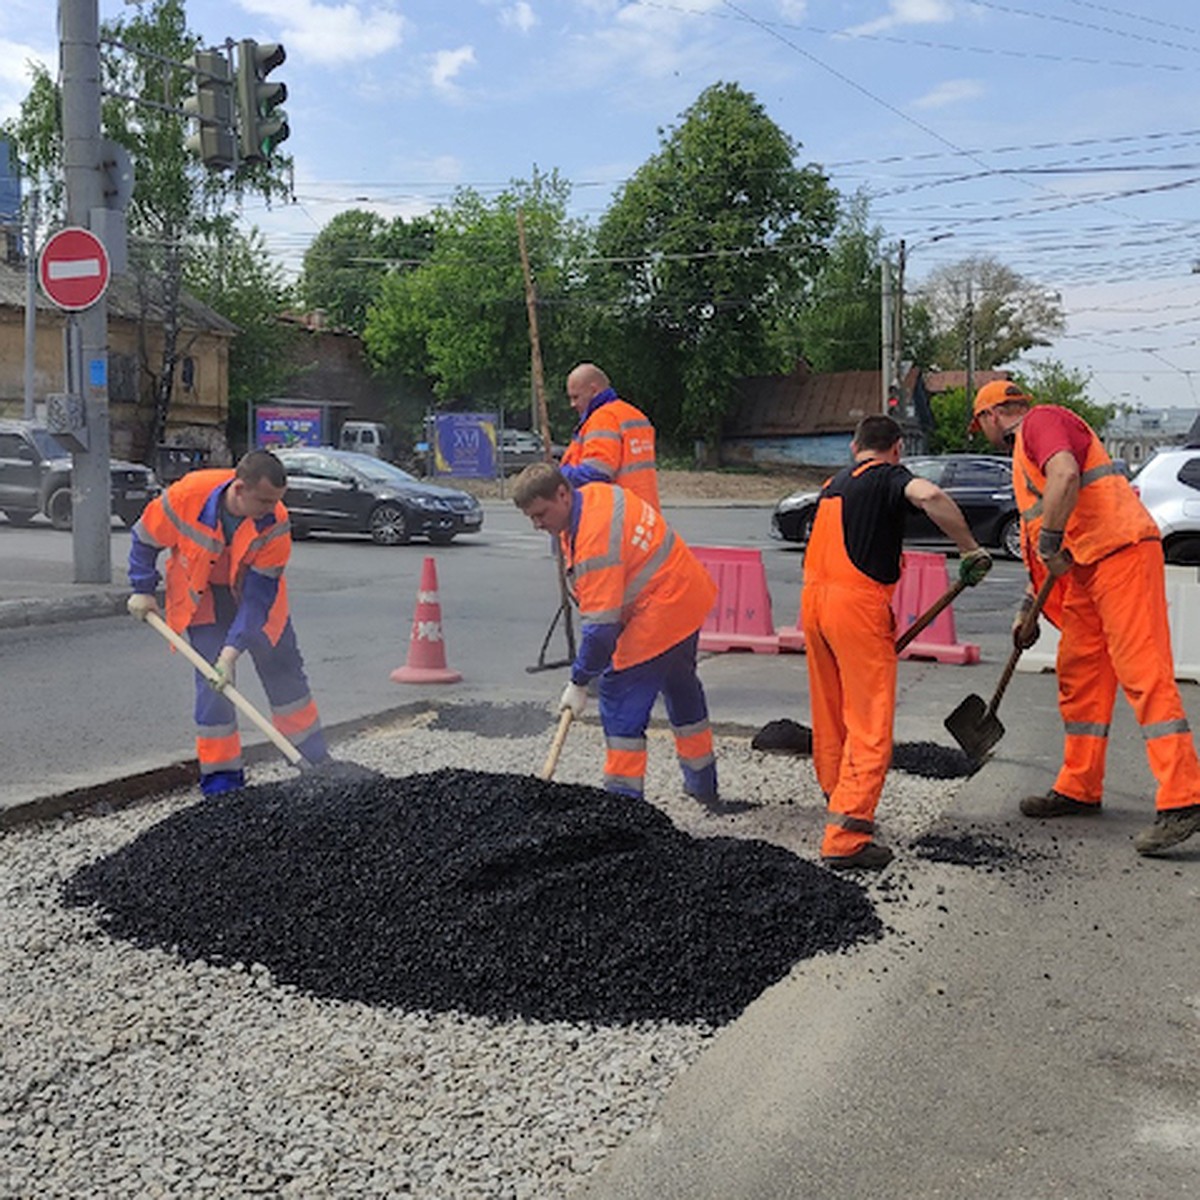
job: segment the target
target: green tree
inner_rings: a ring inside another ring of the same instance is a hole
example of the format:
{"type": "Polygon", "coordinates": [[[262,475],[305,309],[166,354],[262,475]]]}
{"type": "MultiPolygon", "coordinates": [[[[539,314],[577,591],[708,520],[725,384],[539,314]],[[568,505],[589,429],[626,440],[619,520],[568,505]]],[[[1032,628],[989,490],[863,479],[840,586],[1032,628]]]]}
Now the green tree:
{"type": "Polygon", "coordinates": [[[305,253],[299,291],[307,308],[324,310],[333,325],[359,333],[364,330],[368,306],[375,300],[385,275],[409,270],[428,259],[433,249],[433,221],[422,216],[409,221],[399,217],[389,222],[374,212],[352,208],[335,215],[318,234],[305,253]]]}
{"type": "Polygon", "coordinates": [[[1050,346],[1048,336],[1064,329],[1060,297],[990,257],[977,255],[934,270],[919,290],[908,317],[909,340],[918,361],[946,370],[967,368],[969,345],[973,343],[976,369],[999,369],[1033,347],[1050,346]]]}
{"type": "MultiPolygon", "coordinates": [[[[150,321],[163,328],[162,351],[153,362],[146,351],[141,364],[151,383],[151,407],[144,419],[147,454],[162,440],[169,414],[181,345],[180,297],[189,253],[213,217],[239,201],[248,190],[269,199],[285,196],[286,158],[270,164],[244,164],[235,175],[207,173],[189,154],[185,146],[188,122],[179,106],[195,84],[189,62],[199,40],[187,27],[184,0],[137,0],[134,14],[101,24],[101,73],[106,95],[102,105],[103,134],[130,150],[136,180],[128,212],[131,270],[137,284],[142,313],[143,346],[150,344],[144,333],[150,321]]],[[[58,87],[43,69],[35,67],[32,86],[17,117],[3,128],[49,203],[60,210],[48,219],[61,222],[63,196],[61,98],[58,87]]]]}
{"type": "Polygon", "coordinates": [[[249,404],[275,392],[289,372],[288,352],[299,334],[295,326],[280,319],[293,297],[279,266],[272,261],[257,228],[244,235],[226,215],[215,219],[200,233],[186,262],[184,282],[188,290],[239,327],[230,350],[228,369],[229,405],[227,436],[231,443],[240,441],[246,428],[249,404]]]}
{"type": "Polygon", "coordinates": [[[489,203],[471,188],[458,191],[451,204],[432,213],[433,250],[426,260],[408,272],[385,275],[375,302],[368,307],[363,340],[374,363],[385,372],[426,379],[441,402],[467,401],[524,413],[530,406],[531,357],[527,310],[517,231],[517,209],[523,212],[528,250],[539,301],[539,336],[548,386],[569,368],[573,351],[565,332],[573,318],[568,300],[586,239],[582,227],[565,216],[570,187],[555,174],[535,173],[531,182],[516,182],[489,203]]]}
{"type": "Polygon", "coordinates": [[[841,215],[826,258],[816,276],[796,318],[803,355],[815,371],[879,370],[881,361],[881,252],[882,230],[868,223],[868,199],[861,193],[850,199],[841,215]]]}
{"type": "MultiPolygon", "coordinates": [[[[795,167],[797,146],[767,115],[759,101],[734,84],[718,83],[705,90],[673,129],[660,134],[661,149],[637,170],[600,220],[596,241],[599,261],[588,280],[595,299],[621,308],[632,326],[649,336],[657,363],[675,361],[671,373],[683,383],[679,433],[717,443],[736,377],[791,367],[796,347],[780,339],[780,315],[819,269],[837,214],[836,195],[823,173],[813,167],[795,167]]],[[[662,413],[651,413],[661,427],[662,413]]]]}

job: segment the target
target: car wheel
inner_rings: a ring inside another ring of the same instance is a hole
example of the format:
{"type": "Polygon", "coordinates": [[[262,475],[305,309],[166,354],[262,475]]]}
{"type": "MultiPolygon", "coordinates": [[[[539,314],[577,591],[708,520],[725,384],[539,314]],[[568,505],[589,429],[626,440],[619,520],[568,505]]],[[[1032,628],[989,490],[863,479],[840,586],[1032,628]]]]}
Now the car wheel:
{"type": "Polygon", "coordinates": [[[312,531],[308,526],[292,521],[291,525],[290,534],[291,538],[295,541],[310,539],[312,531]]]}
{"type": "Polygon", "coordinates": [[[1010,559],[1021,559],[1021,541],[1020,520],[1019,516],[1015,515],[1007,520],[1001,529],[1000,540],[1000,546],[1006,556],[1010,559]]]}
{"type": "Polygon", "coordinates": [[[369,520],[369,531],[374,542],[381,545],[397,545],[406,544],[409,540],[409,535],[405,511],[400,505],[389,502],[379,504],[371,513],[369,520]]]}
{"type": "Polygon", "coordinates": [[[21,510],[13,510],[5,509],[4,514],[9,522],[15,526],[26,526],[31,522],[36,514],[32,512],[21,510]]]}
{"type": "Polygon", "coordinates": [[[69,488],[63,487],[54,492],[50,497],[47,506],[47,514],[54,528],[58,530],[70,530],[72,525],[72,494],[69,488]]]}

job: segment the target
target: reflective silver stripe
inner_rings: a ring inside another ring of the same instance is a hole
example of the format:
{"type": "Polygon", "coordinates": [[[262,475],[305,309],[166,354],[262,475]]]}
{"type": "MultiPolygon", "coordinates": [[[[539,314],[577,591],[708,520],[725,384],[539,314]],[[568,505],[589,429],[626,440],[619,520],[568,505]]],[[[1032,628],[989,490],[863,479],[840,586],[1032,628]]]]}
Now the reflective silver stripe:
{"type": "Polygon", "coordinates": [[[290,533],[290,521],[286,520],[274,525],[253,538],[247,548],[247,555],[258,552],[264,548],[273,541],[290,533]]]}
{"type": "Polygon", "coordinates": [[[1143,738],[1147,741],[1162,737],[1190,733],[1190,726],[1186,717],[1182,717],[1171,720],[1153,723],[1142,727],[1143,738]]]}
{"type": "Polygon", "coordinates": [[[166,544],[158,541],[149,531],[145,525],[143,520],[139,518],[134,525],[132,531],[139,541],[146,545],[162,550],[166,544]]]}
{"type": "Polygon", "coordinates": [[[621,544],[624,522],[625,496],[623,492],[614,489],[612,493],[614,502],[612,519],[609,529],[609,542],[603,555],[577,561],[572,568],[576,580],[590,572],[621,565],[621,544]]]}
{"type": "Polygon", "coordinates": [[[243,756],[239,755],[234,758],[213,763],[202,763],[200,771],[202,776],[210,775],[219,772],[242,770],[243,766],[243,756]]]}
{"type": "Polygon", "coordinates": [[[162,494],[162,509],[167,518],[183,535],[211,553],[218,554],[224,549],[224,541],[208,532],[202,527],[185,520],[178,514],[170,503],[169,492],[162,494]]]}
{"type": "Polygon", "coordinates": [[[255,564],[250,570],[255,573],[271,579],[277,579],[283,576],[285,569],[283,566],[268,567],[255,564]]]}
{"type": "Polygon", "coordinates": [[[630,580],[623,597],[623,607],[629,607],[652,579],[675,547],[675,533],[669,529],[658,549],[643,564],[637,573],[630,580]]]}
{"type": "Polygon", "coordinates": [[[589,611],[580,609],[580,619],[585,624],[607,625],[620,623],[622,610],[616,609],[589,611]]]}
{"type": "Polygon", "coordinates": [[[196,725],[198,738],[217,739],[232,736],[238,732],[238,726],[235,720],[223,725],[196,725]]]}
{"type": "Polygon", "coordinates": [[[1072,722],[1064,722],[1064,730],[1067,736],[1074,736],[1107,738],[1110,730],[1110,725],[1106,723],[1072,722]]]}
{"type": "Polygon", "coordinates": [[[286,716],[294,714],[310,704],[312,699],[310,694],[306,693],[304,696],[297,700],[286,704],[278,705],[271,705],[271,711],[274,716],[286,716]]]}
{"type": "Polygon", "coordinates": [[[710,753],[702,756],[689,758],[690,757],[677,756],[679,763],[686,768],[697,771],[711,765],[715,762],[715,758],[714,754],[710,753]]]}
{"type": "Polygon", "coordinates": [[[615,441],[620,441],[620,435],[615,431],[604,429],[599,429],[591,431],[586,431],[583,436],[582,440],[585,445],[589,442],[602,440],[615,441]]]}
{"type": "Polygon", "coordinates": [[[616,751],[645,752],[647,747],[647,739],[643,737],[606,736],[605,743],[608,748],[616,751]]]}
{"type": "Polygon", "coordinates": [[[634,777],[605,774],[605,783],[619,786],[621,790],[633,793],[639,797],[643,795],[644,781],[642,777],[634,777]]]}
{"type": "Polygon", "coordinates": [[[637,472],[649,470],[656,470],[654,460],[646,460],[623,465],[618,473],[618,477],[637,472]]]}
{"type": "Polygon", "coordinates": [[[699,733],[707,732],[710,728],[710,722],[707,720],[703,720],[686,726],[678,727],[672,726],[673,733],[678,738],[684,738],[692,736],[699,733]]]}
{"type": "Polygon", "coordinates": [[[845,814],[835,813],[828,813],[827,818],[827,824],[836,825],[848,831],[869,834],[873,834],[875,829],[873,822],[845,814]]]}
{"type": "Polygon", "coordinates": [[[1043,500],[1039,497],[1028,509],[1020,510],[1019,514],[1022,521],[1029,522],[1041,515],[1043,507],[1043,500]]]}
{"type": "Polygon", "coordinates": [[[1079,482],[1082,487],[1108,476],[1124,474],[1119,468],[1111,462],[1107,464],[1102,464],[1081,473],[1079,482]]]}
{"type": "Polygon", "coordinates": [[[646,418],[643,417],[639,418],[629,418],[620,422],[618,428],[623,432],[629,430],[636,429],[651,428],[651,422],[646,418]]]}
{"type": "Polygon", "coordinates": [[[580,464],[582,466],[586,465],[610,481],[615,477],[615,473],[609,464],[599,459],[589,458],[585,457],[580,464]]]}
{"type": "Polygon", "coordinates": [[[199,605],[201,598],[201,593],[189,586],[187,592],[189,599],[194,607],[199,605]]]}

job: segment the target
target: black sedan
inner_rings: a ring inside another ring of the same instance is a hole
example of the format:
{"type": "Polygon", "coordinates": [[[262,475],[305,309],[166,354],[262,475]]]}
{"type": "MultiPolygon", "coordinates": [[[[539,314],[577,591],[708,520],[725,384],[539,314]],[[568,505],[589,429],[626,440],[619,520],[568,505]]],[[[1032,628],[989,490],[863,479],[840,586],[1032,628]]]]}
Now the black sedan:
{"type": "Polygon", "coordinates": [[[321,448],[291,447],[274,451],[288,472],[288,489],[283,500],[291,516],[293,536],[301,539],[316,531],[366,533],[379,545],[405,545],[414,536],[423,536],[436,545],[449,544],[458,534],[477,532],[483,525],[483,510],[477,499],[465,491],[426,483],[388,462],[355,452],[321,448]]]}
{"type": "MultiPolygon", "coordinates": [[[[1012,484],[1011,462],[1005,458],[984,455],[953,454],[905,459],[903,463],[914,474],[934,482],[956,501],[981,545],[1001,551],[1010,558],[1020,558],[1019,516],[1012,484]]],[[[807,543],[819,496],[815,490],[794,492],[780,501],[772,515],[771,533],[774,537],[803,544],[807,543]]],[[[946,543],[944,535],[923,512],[915,511],[908,515],[904,540],[915,543],[946,543]]]]}

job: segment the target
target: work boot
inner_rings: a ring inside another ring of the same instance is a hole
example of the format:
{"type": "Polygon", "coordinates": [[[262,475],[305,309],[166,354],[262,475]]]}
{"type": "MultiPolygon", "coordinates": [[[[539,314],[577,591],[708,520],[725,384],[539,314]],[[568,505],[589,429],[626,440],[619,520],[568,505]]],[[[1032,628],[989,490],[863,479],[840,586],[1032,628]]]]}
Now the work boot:
{"type": "Polygon", "coordinates": [[[1200,830],[1200,804],[1159,811],[1153,824],[1137,833],[1134,838],[1134,848],[1140,855],[1153,856],[1188,839],[1200,830]]]}
{"type": "Polygon", "coordinates": [[[1100,803],[1087,803],[1073,799],[1051,789],[1045,796],[1030,796],[1021,800],[1019,806],[1020,812],[1027,817],[1044,819],[1071,816],[1085,816],[1098,815],[1102,809],[1100,803]]]}
{"type": "Polygon", "coordinates": [[[873,842],[869,842],[853,854],[840,856],[822,856],[821,861],[824,866],[836,871],[871,870],[880,870],[892,861],[893,853],[889,847],[873,842]]]}

